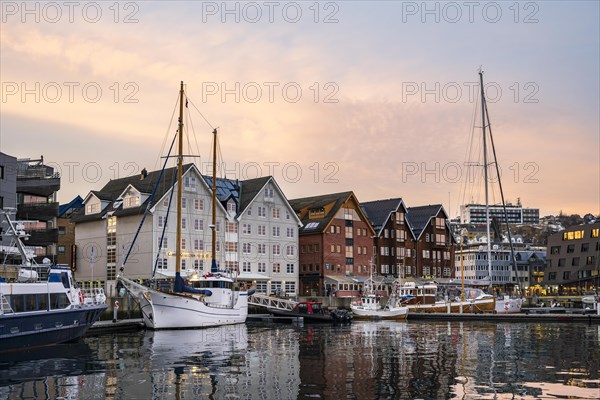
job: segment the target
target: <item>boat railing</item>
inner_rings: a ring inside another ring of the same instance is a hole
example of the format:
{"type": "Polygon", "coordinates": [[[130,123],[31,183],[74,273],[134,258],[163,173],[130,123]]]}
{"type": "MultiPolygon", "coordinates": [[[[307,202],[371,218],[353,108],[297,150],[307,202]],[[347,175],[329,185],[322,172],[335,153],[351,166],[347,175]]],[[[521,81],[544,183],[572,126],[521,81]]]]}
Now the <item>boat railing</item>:
{"type": "Polygon", "coordinates": [[[84,300],[83,301],[84,304],[96,305],[101,304],[106,304],[106,296],[104,292],[103,288],[90,288],[86,289],[80,289],[83,295],[84,300]]]}
{"type": "Polygon", "coordinates": [[[291,311],[293,310],[297,302],[290,300],[282,299],[275,297],[265,295],[265,294],[256,293],[248,297],[248,303],[252,305],[291,311]]]}
{"type": "Polygon", "coordinates": [[[0,277],[4,278],[8,282],[44,282],[48,280],[48,277],[50,268],[46,265],[36,265],[28,266],[18,265],[4,264],[0,266],[0,277]]]}

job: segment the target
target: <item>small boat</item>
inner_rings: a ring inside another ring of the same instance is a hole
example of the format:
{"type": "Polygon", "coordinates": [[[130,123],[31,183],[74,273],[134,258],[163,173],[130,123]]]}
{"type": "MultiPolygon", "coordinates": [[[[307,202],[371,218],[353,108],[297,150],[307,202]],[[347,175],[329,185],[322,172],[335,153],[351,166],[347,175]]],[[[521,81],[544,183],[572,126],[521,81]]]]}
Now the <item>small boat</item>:
{"type": "Polygon", "coordinates": [[[407,319],[408,309],[401,301],[397,300],[392,296],[384,306],[381,305],[379,296],[372,294],[368,294],[368,295],[361,297],[359,301],[351,303],[351,309],[355,318],[360,319],[407,319]]]}
{"type": "Polygon", "coordinates": [[[292,310],[286,310],[274,308],[268,308],[268,310],[272,315],[287,317],[302,317],[307,322],[349,322],[352,318],[352,314],[346,310],[336,309],[326,313],[320,302],[306,301],[297,303],[292,310]]]}
{"type": "MultiPolygon", "coordinates": [[[[181,275],[181,258],[183,253],[180,239],[182,230],[183,144],[183,110],[188,101],[185,95],[182,81],[179,93],[179,121],[176,137],[178,141],[177,170],[177,243],[175,255],[176,270],[173,285],[168,288],[142,284],[128,278],[124,274],[125,266],[135,242],[137,235],[133,240],[122,266],[118,278],[127,290],[139,301],[142,314],[146,327],[156,329],[202,328],[225,325],[245,323],[248,312],[248,296],[254,292],[254,288],[241,288],[232,276],[234,271],[219,269],[216,260],[216,169],[217,161],[213,162],[212,193],[212,223],[210,226],[212,235],[211,258],[211,273],[200,276],[191,276],[186,283],[181,275]]],[[[213,160],[216,160],[217,138],[217,130],[214,128],[213,160]]],[[[170,156],[170,153],[165,159],[163,171],[170,156]]],[[[144,222],[144,213],[138,233],[144,222]]],[[[148,210],[153,198],[149,198],[148,210]]],[[[147,269],[152,270],[152,264],[147,269]]],[[[159,178],[157,185],[161,183],[159,178]]]]}
{"type": "Polygon", "coordinates": [[[374,292],[373,270],[373,265],[371,265],[371,277],[363,284],[363,294],[358,301],[351,302],[351,310],[354,316],[360,319],[407,319],[408,309],[403,303],[406,300],[399,297],[399,281],[395,281],[392,292],[385,305],[381,305],[381,297],[374,292]]]}
{"type": "Polygon", "coordinates": [[[36,264],[32,254],[23,244],[20,238],[27,237],[20,224],[14,224],[9,217],[7,211],[0,209],[0,215],[4,216],[8,224],[7,236],[11,236],[13,246],[8,246],[21,256],[21,265],[0,265],[0,352],[21,350],[31,348],[52,345],[72,341],[81,338],[107,307],[105,295],[87,293],[76,286],[71,270],[68,266],[52,265],[48,262],[41,265],[36,264]]]}

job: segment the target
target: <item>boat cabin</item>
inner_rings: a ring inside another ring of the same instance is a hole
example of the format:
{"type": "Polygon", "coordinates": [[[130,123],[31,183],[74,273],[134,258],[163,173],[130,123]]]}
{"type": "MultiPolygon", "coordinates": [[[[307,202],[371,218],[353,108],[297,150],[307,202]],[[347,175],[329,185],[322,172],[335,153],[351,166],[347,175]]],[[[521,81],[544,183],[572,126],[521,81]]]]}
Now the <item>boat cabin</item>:
{"type": "Polygon", "coordinates": [[[399,290],[400,297],[408,298],[407,304],[435,304],[436,300],[437,290],[437,285],[433,284],[429,284],[417,285],[413,282],[406,282],[399,290]]]}
{"type": "Polygon", "coordinates": [[[295,311],[302,314],[325,314],[325,313],[322,307],[322,303],[316,302],[299,302],[294,308],[295,311]]]}

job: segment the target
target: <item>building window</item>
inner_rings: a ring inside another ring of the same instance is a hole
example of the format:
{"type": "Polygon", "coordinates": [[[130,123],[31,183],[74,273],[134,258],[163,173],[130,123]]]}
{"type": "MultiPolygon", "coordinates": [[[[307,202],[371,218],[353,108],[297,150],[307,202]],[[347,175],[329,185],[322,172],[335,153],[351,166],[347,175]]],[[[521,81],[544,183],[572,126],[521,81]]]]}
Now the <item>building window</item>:
{"type": "Polygon", "coordinates": [[[566,264],[566,259],[564,258],[562,258],[558,260],[558,267],[564,267],[566,264]]]}
{"type": "Polygon", "coordinates": [[[294,236],[294,228],[287,228],[286,231],[286,236],[289,238],[293,238],[294,236]]]}
{"type": "Polygon", "coordinates": [[[261,236],[266,236],[266,226],[264,225],[258,225],[258,235],[261,236]]]}
{"type": "Polygon", "coordinates": [[[194,230],[198,231],[202,231],[204,228],[203,220],[199,219],[195,219],[194,222],[194,230]]]}
{"type": "Polygon", "coordinates": [[[181,223],[181,228],[183,229],[187,229],[187,222],[186,218],[182,218],[181,223]]]}
{"type": "Polygon", "coordinates": [[[556,272],[549,272],[549,273],[548,277],[549,281],[555,281],[556,279],[556,272]]]}
{"type": "Polygon", "coordinates": [[[229,201],[227,204],[227,211],[230,213],[235,213],[236,211],[236,205],[234,201],[229,201]]]}
{"type": "Polygon", "coordinates": [[[187,198],[183,197],[182,196],[181,202],[182,200],[182,209],[186,209],[187,207],[187,198]]]}
{"type": "Polygon", "coordinates": [[[272,211],[272,217],[275,219],[279,219],[280,217],[280,209],[278,208],[273,208],[272,211]]]}
{"type": "Polygon", "coordinates": [[[258,272],[261,273],[266,273],[266,263],[264,262],[259,262],[258,265],[258,272]]]}
{"type": "Polygon", "coordinates": [[[563,280],[567,280],[570,279],[570,271],[564,271],[563,274],[563,280]]]}
{"type": "Polygon", "coordinates": [[[237,223],[233,222],[226,221],[226,232],[229,233],[238,233],[238,227],[237,223]]]}
{"type": "Polygon", "coordinates": [[[204,203],[203,199],[195,198],[194,201],[194,206],[195,210],[203,211],[204,209],[204,203]]]}
{"type": "Polygon", "coordinates": [[[289,256],[294,256],[295,254],[295,245],[287,245],[286,248],[286,255],[289,256]]]}
{"type": "Polygon", "coordinates": [[[65,254],[65,246],[61,246],[63,245],[59,246],[58,247],[58,254],[65,254]]]}
{"type": "Polygon", "coordinates": [[[66,228],[67,227],[62,226],[58,227],[58,231],[59,235],[62,235],[66,234],[66,228]]]}
{"type": "Polygon", "coordinates": [[[197,259],[195,260],[194,261],[194,269],[197,270],[203,270],[203,260],[199,260],[197,259]]]}
{"type": "Polygon", "coordinates": [[[280,235],[280,227],[276,226],[272,227],[272,236],[275,237],[279,237],[280,235]]]}
{"type": "Polygon", "coordinates": [[[272,247],[272,254],[275,255],[280,255],[280,245],[278,244],[273,244],[272,247]]]}
{"type": "Polygon", "coordinates": [[[589,249],[589,243],[582,243],[581,246],[581,252],[587,252],[589,249]]]}
{"type": "Polygon", "coordinates": [[[243,228],[242,233],[248,235],[250,235],[252,233],[251,224],[243,224],[243,228]]]}
{"type": "Polygon", "coordinates": [[[123,200],[123,206],[124,208],[128,208],[138,206],[140,205],[140,198],[137,196],[128,195],[130,196],[126,196],[123,200]]]}
{"type": "Polygon", "coordinates": [[[274,263],[272,267],[272,268],[273,273],[280,273],[281,267],[280,269],[280,264],[278,263],[274,263]]]}
{"type": "Polygon", "coordinates": [[[286,266],[286,272],[289,274],[293,274],[294,272],[294,264],[292,263],[288,263],[286,266]]]}
{"type": "Polygon", "coordinates": [[[243,262],[242,267],[242,271],[245,272],[251,272],[251,263],[249,262],[243,262]]]}
{"type": "Polygon", "coordinates": [[[256,285],[256,292],[261,293],[267,293],[267,283],[265,282],[257,282],[256,285]]]}
{"type": "Polygon", "coordinates": [[[166,258],[158,258],[157,261],[157,269],[167,269],[168,264],[167,264],[168,262],[166,258]]]}
{"type": "Polygon", "coordinates": [[[567,254],[572,253],[574,253],[575,249],[575,245],[572,244],[567,246],[567,254]]]}
{"type": "Polygon", "coordinates": [[[285,293],[289,295],[295,295],[296,291],[295,289],[296,285],[295,282],[286,282],[285,285],[285,293]]]}
{"type": "Polygon", "coordinates": [[[556,254],[560,254],[560,250],[561,246],[552,246],[551,249],[551,254],[555,255],[556,254]]]}
{"type": "Polygon", "coordinates": [[[96,203],[94,203],[86,205],[86,214],[94,214],[100,212],[100,204],[96,203]]]}
{"type": "Polygon", "coordinates": [[[572,261],[571,265],[574,266],[579,266],[579,257],[574,257],[572,260],[572,261]]]}
{"type": "Polygon", "coordinates": [[[260,244],[260,242],[257,246],[258,252],[258,254],[266,254],[266,244],[260,244]]]}
{"type": "Polygon", "coordinates": [[[274,197],[274,190],[271,188],[265,188],[265,199],[273,199],[274,197]]]}
{"type": "Polygon", "coordinates": [[[261,217],[266,217],[266,208],[262,206],[258,206],[258,216],[261,217]]]}

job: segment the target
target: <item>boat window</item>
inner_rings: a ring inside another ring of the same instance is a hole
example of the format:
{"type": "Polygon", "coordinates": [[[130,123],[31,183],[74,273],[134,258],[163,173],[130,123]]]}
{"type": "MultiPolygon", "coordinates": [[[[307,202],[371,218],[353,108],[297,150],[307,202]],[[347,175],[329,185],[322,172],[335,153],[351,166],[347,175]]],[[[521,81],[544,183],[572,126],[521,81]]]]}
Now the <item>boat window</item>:
{"type": "Polygon", "coordinates": [[[48,295],[46,294],[38,294],[37,297],[37,309],[40,310],[47,310],[48,308],[48,295]]]}
{"type": "Polygon", "coordinates": [[[316,314],[322,314],[323,312],[323,310],[320,304],[313,304],[312,307],[313,313],[316,314]]]}
{"type": "Polygon", "coordinates": [[[308,308],[307,304],[298,304],[298,312],[301,313],[306,314],[308,312],[308,308]]]}
{"type": "Polygon", "coordinates": [[[69,283],[68,274],[66,272],[62,272],[61,275],[61,279],[62,283],[65,288],[69,288],[70,287],[69,283]]]}
{"type": "Polygon", "coordinates": [[[53,309],[63,309],[70,305],[70,302],[66,294],[67,293],[51,293],[50,296],[50,308],[53,309]]]}
{"type": "Polygon", "coordinates": [[[25,300],[23,295],[12,295],[11,297],[10,295],[11,307],[14,312],[24,312],[25,310],[25,300]]]}

